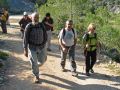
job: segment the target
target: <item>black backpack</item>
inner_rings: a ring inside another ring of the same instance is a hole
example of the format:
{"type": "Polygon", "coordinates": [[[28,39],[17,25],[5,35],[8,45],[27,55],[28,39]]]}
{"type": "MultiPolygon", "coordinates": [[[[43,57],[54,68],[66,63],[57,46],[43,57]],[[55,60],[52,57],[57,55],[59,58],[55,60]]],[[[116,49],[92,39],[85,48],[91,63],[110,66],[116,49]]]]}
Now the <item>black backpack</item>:
{"type": "MultiPolygon", "coordinates": [[[[45,27],[43,23],[40,23],[39,22],[38,27],[41,27],[43,31],[43,39],[44,39],[42,43],[41,44],[37,44],[35,43],[29,41],[31,40],[28,40],[28,43],[36,46],[42,46],[46,44],[47,40],[47,33],[45,27]]],[[[38,28],[32,25],[34,24],[30,23],[30,27],[28,28],[30,28],[28,34],[30,37],[30,32],[31,32],[33,28],[38,28]]]]}

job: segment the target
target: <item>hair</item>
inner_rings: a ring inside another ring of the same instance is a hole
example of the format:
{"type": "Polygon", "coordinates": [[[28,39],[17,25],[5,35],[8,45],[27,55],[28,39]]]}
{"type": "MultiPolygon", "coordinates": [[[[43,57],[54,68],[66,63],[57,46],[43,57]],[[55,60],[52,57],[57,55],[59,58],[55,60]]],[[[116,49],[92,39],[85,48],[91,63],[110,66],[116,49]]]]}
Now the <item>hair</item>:
{"type": "Polygon", "coordinates": [[[46,17],[50,17],[50,13],[46,13],[46,17]]]}
{"type": "Polygon", "coordinates": [[[34,21],[34,19],[37,14],[39,17],[39,13],[35,12],[31,14],[31,19],[33,23],[34,21]]]}
{"type": "Polygon", "coordinates": [[[68,20],[67,19],[66,24],[69,23],[73,23],[73,21],[72,20],[68,20]]]}
{"type": "Polygon", "coordinates": [[[37,15],[39,15],[39,13],[35,12],[31,14],[31,18],[33,18],[37,15]]]}
{"type": "Polygon", "coordinates": [[[90,23],[87,29],[88,29],[89,32],[90,29],[94,29],[95,31],[96,27],[94,23],[90,23]]]}

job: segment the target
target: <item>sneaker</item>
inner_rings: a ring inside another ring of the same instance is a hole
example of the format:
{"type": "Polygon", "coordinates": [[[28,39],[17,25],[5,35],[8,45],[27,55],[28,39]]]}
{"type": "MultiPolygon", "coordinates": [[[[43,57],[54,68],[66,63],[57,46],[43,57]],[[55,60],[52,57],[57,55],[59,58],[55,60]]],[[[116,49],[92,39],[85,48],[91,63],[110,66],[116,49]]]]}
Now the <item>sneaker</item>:
{"type": "Polygon", "coordinates": [[[94,70],[92,69],[89,71],[92,73],[94,73],[94,70]]]}
{"type": "Polygon", "coordinates": [[[47,48],[47,51],[51,51],[51,49],[49,48],[47,48]]]}
{"type": "Polygon", "coordinates": [[[88,72],[86,72],[86,76],[90,76],[90,73],[88,72]]]}
{"type": "Polygon", "coordinates": [[[78,76],[78,73],[74,72],[72,72],[72,76],[76,76],[74,77],[78,76]]]}

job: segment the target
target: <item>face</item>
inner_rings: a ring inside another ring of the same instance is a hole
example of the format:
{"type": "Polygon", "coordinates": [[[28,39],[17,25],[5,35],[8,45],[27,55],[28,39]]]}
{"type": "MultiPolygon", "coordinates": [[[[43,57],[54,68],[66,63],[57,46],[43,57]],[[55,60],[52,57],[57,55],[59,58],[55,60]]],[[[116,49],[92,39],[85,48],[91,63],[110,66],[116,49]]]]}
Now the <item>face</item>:
{"type": "Polygon", "coordinates": [[[45,18],[50,19],[50,17],[48,16],[45,18]]]}
{"type": "Polygon", "coordinates": [[[94,33],[95,29],[92,27],[88,30],[92,33],[94,33]]]}
{"type": "Polygon", "coordinates": [[[73,27],[73,23],[71,22],[66,22],[66,28],[71,29],[73,27]]]}
{"type": "Polygon", "coordinates": [[[32,21],[35,22],[39,22],[39,15],[37,14],[33,17],[32,21]]]}
{"type": "Polygon", "coordinates": [[[24,18],[27,19],[28,15],[24,15],[24,18]]]}

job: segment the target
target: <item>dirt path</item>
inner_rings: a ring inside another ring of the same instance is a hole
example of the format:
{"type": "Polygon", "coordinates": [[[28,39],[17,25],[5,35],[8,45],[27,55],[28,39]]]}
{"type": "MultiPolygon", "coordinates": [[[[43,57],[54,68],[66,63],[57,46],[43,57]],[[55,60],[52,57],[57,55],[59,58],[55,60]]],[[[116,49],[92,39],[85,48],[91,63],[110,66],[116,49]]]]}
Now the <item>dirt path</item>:
{"type": "Polygon", "coordinates": [[[79,74],[78,77],[72,77],[70,72],[69,69],[69,61],[67,61],[67,63],[66,67],[68,70],[68,72],[61,72],[60,63],[60,53],[58,49],[57,42],[56,40],[52,40],[53,44],[52,45],[52,52],[48,52],[48,59],[46,63],[41,67],[40,68],[40,72],[41,72],[40,76],[42,80],[42,84],[34,84],[34,78],[31,71],[31,68],[29,60],[23,55],[22,41],[20,38],[20,34],[19,29],[9,28],[8,29],[8,33],[9,34],[5,35],[0,34],[1,37],[4,42],[4,46],[2,47],[1,48],[9,52],[10,53],[9,62],[9,67],[7,71],[7,75],[9,79],[9,80],[5,85],[0,88],[0,90],[120,90],[120,76],[115,75],[110,73],[109,70],[106,69],[97,65],[94,67],[96,73],[88,77],[84,75],[84,58],[82,55],[81,51],[78,49],[77,50],[77,68],[78,66],[77,70],[79,74]]]}

